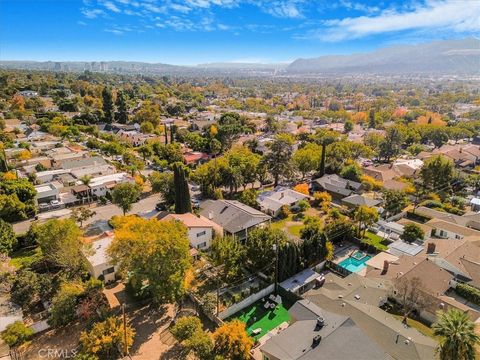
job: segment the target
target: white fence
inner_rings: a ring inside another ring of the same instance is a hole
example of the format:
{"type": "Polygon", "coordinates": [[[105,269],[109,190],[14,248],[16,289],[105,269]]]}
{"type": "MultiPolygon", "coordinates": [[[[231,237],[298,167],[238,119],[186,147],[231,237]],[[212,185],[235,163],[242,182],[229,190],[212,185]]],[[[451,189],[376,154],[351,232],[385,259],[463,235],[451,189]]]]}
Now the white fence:
{"type": "Polygon", "coordinates": [[[272,284],[267,287],[256,293],[231,306],[225,310],[219,313],[218,317],[223,320],[254,303],[260,299],[267,296],[273,292],[274,288],[274,284],[272,284]]]}

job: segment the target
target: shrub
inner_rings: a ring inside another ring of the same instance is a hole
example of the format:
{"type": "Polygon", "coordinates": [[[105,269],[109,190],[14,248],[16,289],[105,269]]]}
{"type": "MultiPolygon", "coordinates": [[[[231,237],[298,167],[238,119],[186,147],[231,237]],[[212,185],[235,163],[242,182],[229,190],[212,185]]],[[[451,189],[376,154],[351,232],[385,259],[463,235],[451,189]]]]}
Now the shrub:
{"type": "Polygon", "coordinates": [[[12,347],[21,345],[30,339],[34,332],[31,328],[26,326],[23,322],[17,321],[7,326],[5,330],[1,333],[1,337],[4,342],[8,345],[12,347]]]}
{"type": "Polygon", "coordinates": [[[283,218],[282,219],[286,218],[291,215],[291,211],[289,207],[287,205],[283,205],[281,208],[279,216],[279,218],[283,218]]]}
{"type": "Polygon", "coordinates": [[[302,200],[298,202],[296,206],[299,208],[300,212],[303,212],[310,208],[310,205],[308,201],[306,200],[302,200]]]}
{"type": "Polygon", "coordinates": [[[478,289],[474,287],[467,284],[457,284],[455,291],[457,294],[463,297],[467,300],[478,305],[480,305],[480,289],[478,289]]]}
{"type": "Polygon", "coordinates": [[[175,324],[171,329],[171,332],[175,338],[179,341],[184,341],[192,337],[196,333],[202,331],[202,326],[201,322],[199,318],[194,316],[186,316],[178,319],[175,324]]]}

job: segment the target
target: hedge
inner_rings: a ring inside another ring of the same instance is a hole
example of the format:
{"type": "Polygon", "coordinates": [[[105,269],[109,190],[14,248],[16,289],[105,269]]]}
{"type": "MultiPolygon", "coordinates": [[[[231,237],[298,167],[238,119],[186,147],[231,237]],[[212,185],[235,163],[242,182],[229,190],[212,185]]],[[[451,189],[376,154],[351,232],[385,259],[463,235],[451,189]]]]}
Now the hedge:
{"type": "Polygon", "coordinates": [[[480,290],[474,287],[467,284],[457,284],[455,291],[457,294],[463,297],[467,300],[478,305],[480,305],[480,290]]]}

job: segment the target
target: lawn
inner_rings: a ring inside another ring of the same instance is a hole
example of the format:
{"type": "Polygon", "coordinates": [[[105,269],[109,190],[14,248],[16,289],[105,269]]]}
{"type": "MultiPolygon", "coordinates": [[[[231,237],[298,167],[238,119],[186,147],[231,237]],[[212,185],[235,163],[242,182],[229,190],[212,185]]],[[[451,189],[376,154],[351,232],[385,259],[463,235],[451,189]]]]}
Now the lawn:
{"type": "Polygon", "coordinates": [[[264,303],[260,300],[243,310],[233,315],[229,320],[236,318],[245,323],[247,328],[247,333],[251,336],[252,331],[261,327],[261,332],[252,338],[258,340],[270,331],[284,322],[289,322],[291,318],[286,308],[281,303],[274,309],[270,309],[266,310],[264,307],[264,303]]]}
{"type": "Polygon", "coordinates": [[[13,253],[11,256],[10,264],[17,268],[23,268],[28,267],[32,264],[41,259],[42,256],[41,249],[39,247],[32,249],[22,249],[13,253]]]}
{"type": "Polygon", "coordinates": [[[371,232],[367,231],[366,232],[364,238],[364,242],[369,244],[373,246],[379,250],[384,251],[388,249],[388,247],[382,242],[383,238],[371,232]]]}
{"type": "MultiPolygon", "coordinates": [[[[431,328],[418,321],[414,320],[410,318],[407,318],[407,324],[408,326],[416,329],[421,333],[424,335],[435,339],[435,337],[431,328]]],[[[403,320],[403,316],[401,315],[396,315],[392,314],[394,317],[401,321],[403,320]]]]}
{"type": "Polygon", "coordinates": [[[289,215],[287,218],[280,220],[272,222],[271,226],[275,229],[279,229],[287,231],[290,235],[294,236],[299,238],[301,230],[304,228],[303,222],[299,221],[294,221],[293,219],[293,215],[289,215]]]}

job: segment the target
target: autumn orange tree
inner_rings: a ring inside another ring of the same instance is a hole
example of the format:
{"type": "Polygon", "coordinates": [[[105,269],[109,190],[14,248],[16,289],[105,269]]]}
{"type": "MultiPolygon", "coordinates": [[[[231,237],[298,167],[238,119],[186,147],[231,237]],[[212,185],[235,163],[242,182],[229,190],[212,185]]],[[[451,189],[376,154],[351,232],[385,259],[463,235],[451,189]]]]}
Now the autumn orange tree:
{"type": "Polygon", "coordinates": [[[120,273],[127,275],[131,285],[138,291],[144,284],[148,284],[148,290],[152,296],[155,303],[160,304],[177,300],[185,293],[185,278],[187,271],[190,267],[189,241],[187,235],[187,229],[182,223],[174,221],[169,222],[153,219],[149,220],[133,216],[116,219],[115,224],[115,237],[109,250],[111,256],[114,263],[119,265],[120,273]]]}
{"type": "Polygon", "coordinates": [[[250,359],[250,351],[253,344],[253,339],[247,335],[245,324],[239,320],[234,320],[224,324],[215,331],[213,335],[214,343],[214,351],[216,355],[220,355],[232,360],[239,360],[250,359]]]}
{"type": "Polygon", "coordinates": [[[296,185],[294,188],[294,190],[300,193],[307,195],[309,195],[309,188],[307,183],[303,183],[296,185]]]}

